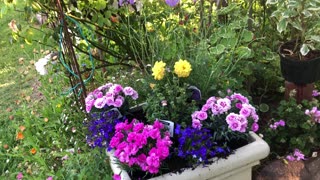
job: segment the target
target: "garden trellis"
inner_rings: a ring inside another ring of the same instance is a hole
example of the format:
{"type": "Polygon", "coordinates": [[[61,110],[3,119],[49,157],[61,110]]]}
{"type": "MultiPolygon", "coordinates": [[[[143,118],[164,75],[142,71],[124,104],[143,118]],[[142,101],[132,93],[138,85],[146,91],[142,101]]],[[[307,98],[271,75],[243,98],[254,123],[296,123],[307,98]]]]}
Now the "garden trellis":
{"type": "Polygon", "coordinates": [[[80,25],[76,21],[69,17],[65,15],[63,9],[61,5],[60,0],[56,0],[56,5],[59,11],[57,11],[60,24],[59,39],[59,60],[64,66],[67,70],[68,76],[70,83],[71,87],[67,93],[71,93],[72,91],[76,99],[77,104],[83,108],[85,105],[86,90],[85,83],[91,79],[93,75],[94,70],[94,66],[92,56],[90,52],[90,46],[88,46],[89,56],[90,60],[92,64],[91,73],[88,79],[84,80],[81,76],[83,72],[81,72],[79,66],[75,52],[73,48],[72,40],[70,34],[68,27],[67,19],[76,24],[77,29],[82,36],[82,31],[80,25]]]}

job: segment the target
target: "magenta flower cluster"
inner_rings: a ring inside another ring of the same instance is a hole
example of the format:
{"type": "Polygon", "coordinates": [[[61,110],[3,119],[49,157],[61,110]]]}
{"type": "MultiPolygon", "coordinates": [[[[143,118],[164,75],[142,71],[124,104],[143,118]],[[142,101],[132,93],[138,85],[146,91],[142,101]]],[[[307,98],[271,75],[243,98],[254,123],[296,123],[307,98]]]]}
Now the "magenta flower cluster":
{"type": "Polygon", "coordinates": [[[285,121],[284,120],[280,120],[270,125],[269,127],[274,130],[278,128],[279,126],[284,127],[285,125],[285,121]]]}
{"type": "Polygon", "coordinates": [[[316,108],[318,107],[313,107],[310,111],[308,108],[305,112],[305,114],[311,117],[311,119],[317,123],[320,123],[320,111],[316,108]]]}
{"type": "Polygon", "coordinates": [[[131,167],[135,165],[141,168],[141,170],[150,172],[150,173],[154,174],[158,173],[162,162],[164,160],[169,156],[169,148],[172,143],[170,139],[170,135],[168,131],[162,132],[164,129],[164,125],[157,120],[155,121],[153,125],[145,125],[144,123],[134,120],[129,124],[127,120],[122,123],[118,123],[115,128],[116,131],[110,142],[110,147],[115,149],[114,155],[118,158],[120,162],[126,164],[131,167]]]}
{"type": "Polygon", "coordinates": [[[293,155],[288,155],[287,154],[286,159],[290,161],[294,161],[305,160],[305,156],[299,149],[295,149],[293,155]]]}
{"type": "Polygon", "coordinates": [[[131,87],[124,87],[124,89],[121,85],[117,84],[108,83],[96,89],[92,92],[89,93],[85,99],[86,108],[86,112],[89,113],[92,109],[94,107],[98,109],[101,109],[107,106],[121,107],[125,101],[125,97],[128,96],[135,100],[138,98],[138,93],[131,87]]]}
{"type": "Polygon", "coordinates": [[[230,96],[226,96],[225,98],[215,97],[210,97],[202,107],[200,111],[196,111],[191,115],[192,119],[192,127],[195,128],[201,129],[202,125],[202,121],[206,120],[210,114],[214,120],[222,117],[227,122],[228,126],[232,131],[245,132],[247,131],[250,119],[252,122],[251,130],[255,132],[259,129],[258,122],[259,118],[254,107],[250,104],[248,99],[244,96],[238,93],[234,93],[230,96]]]}

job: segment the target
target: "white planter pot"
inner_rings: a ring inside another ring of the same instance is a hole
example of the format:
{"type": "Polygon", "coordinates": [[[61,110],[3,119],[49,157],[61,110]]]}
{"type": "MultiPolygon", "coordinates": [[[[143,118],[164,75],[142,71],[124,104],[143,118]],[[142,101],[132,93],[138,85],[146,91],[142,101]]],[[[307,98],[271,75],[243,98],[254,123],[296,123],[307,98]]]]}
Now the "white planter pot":
{"type": "MultiPolygon", "coordinates": [[[[177,173],[169,173],[156,177],[150,179],[152,180],[213,180],[251,180],[252,171],[252,167],[259,164],[260,160],[268,156],[270,149],[267,143],[261,138],[257,134],[250,132],[251,139],[251,143],[237,149],[234,154],[232,154],[226,159],[220,159],[216,161],[210,165],[206,167],[198,166],[195,170],[189,169],[184,170],[181,174],[177,173]]],[[[121,174],[121,180],[130,180],[130,178],[126,171],[120,169],[116,163],[115,165],[116,159],[111,152],[107,152],[110,157],[110,162],[112,170],[116,174],[121,174]]]]}

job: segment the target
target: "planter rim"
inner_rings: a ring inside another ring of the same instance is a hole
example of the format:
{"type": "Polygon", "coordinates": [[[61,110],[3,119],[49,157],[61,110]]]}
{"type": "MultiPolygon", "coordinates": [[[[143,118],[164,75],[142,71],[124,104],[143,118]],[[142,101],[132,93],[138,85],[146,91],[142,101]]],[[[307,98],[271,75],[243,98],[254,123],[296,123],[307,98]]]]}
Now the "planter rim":
{"type": "Polygon", "coordinates": [[[297,63],[310,63],[320,58],[320,57],[316,57],[308,60],[300,60],[294,59],[289,56],[287,56],[282,53],[281,52],[282,47],[287,44],[296,40],[290,40],[292,41],[287,41],[283,43],[282,42],[278,49],[278,53],[279,55],[287,60],[296,62],[297,63]]]}
{"type": "MultiPolygon", "coordinates": [[[[242,167],[249,165],[253,166],[259,164],[259,160],[263,159],[263,158],[267,157],[270,151],[269,145],[260,137],[254,132],[249,132],[251,139],[251,143],[248,144],[235,150],[235,153],[231,154],[225,159],[221,159],[213,158],[213,163],[205,167],[201,166],[201,165],[196,168],[192,170],[191,168],[186,169],[181,173],[169,173],[158,176],[150,179],[150,180],[171,179],[178,179],[181,174],[184,174],[184,179],[210,179],[215,177],[222,176],[228,172],[238,169],[241,170],[242,167]]],[[[107,152],[107,153],[110,158],[110,163],[112,169],[115,174],[121,174],[121,180],[131,180],[127,172],[119,168],[117,164],[112,162],[116,162],[116,158],[113,156],[113,152],[107,152]]]]}

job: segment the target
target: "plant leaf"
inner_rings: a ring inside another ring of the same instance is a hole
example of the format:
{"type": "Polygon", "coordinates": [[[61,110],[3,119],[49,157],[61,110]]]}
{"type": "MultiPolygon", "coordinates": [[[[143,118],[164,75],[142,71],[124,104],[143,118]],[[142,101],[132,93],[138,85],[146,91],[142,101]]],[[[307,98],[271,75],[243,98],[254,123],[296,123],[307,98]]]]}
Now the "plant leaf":
{"type": "Polygon", "coordinates": [[[259,105],[259,110],[262,112],[268,112],[269,110],[269,106],[267,104],[263,103],[259,105]]]}
{"type": "Polygon", "coordinates": [[[238,55],[239,60],[240,59],[245,58],[249,58],[251,54],[251,49],[247,48],[249,47],[245,47],[241,46],[243,47],[239,47],[236,51],[238,55]]]}
{"type": "Polygon", "coordinates": [[[225,46],[221,44],[218,44],[217,46],[210,48],[211,52],[216,55],[218,55],[224,52],[225,48],[225,46]]]}
{"type": "Polygon", "coordinates": [[[302,54],[303,56],[307,55],[310,50],[308,46],[305,44],[304,43],[300,49],[301,56],[302,54]]]}
{"type": "Polygon", "coordinates": [[[309,38],[312,40],[317,41],[315,42],[320,42],[320,36],[314,35],[313,35],[309,38]]]}
{"type": "Polygon", "coordinates": [[[277,25],[277,30],[280,34],[281,33],[286,29],[288,23],[287,19],[281,19],[277,25]]]}
{"type": "Polygon", "coordinates": [[[243,41],[248,42],[250,42],[253,38],[253,33],[252,32],[245,29],[243,32],[243,37],[242,35],[243,41]]]}

